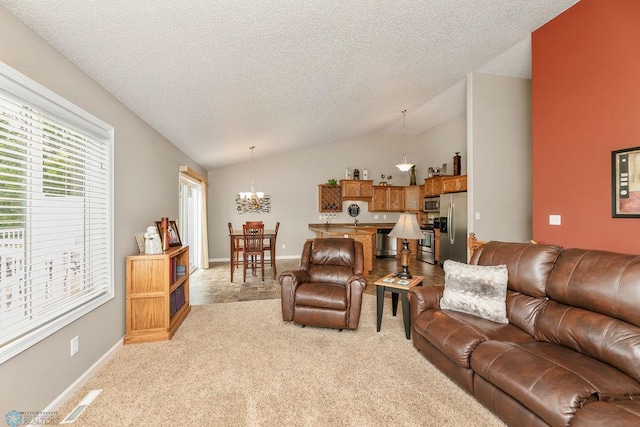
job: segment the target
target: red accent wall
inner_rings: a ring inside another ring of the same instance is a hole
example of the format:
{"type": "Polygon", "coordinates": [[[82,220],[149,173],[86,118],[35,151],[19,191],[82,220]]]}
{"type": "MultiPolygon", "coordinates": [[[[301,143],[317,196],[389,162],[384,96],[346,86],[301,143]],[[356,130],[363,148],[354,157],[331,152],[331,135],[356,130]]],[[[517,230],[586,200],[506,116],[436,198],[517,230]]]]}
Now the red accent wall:
{"type": "Polygon", "coordinates": [[[533,238],[540,242],[558,244],[562,246],[598,249],[640,254],[640,218],[612,218],[611,183],[611,151],[640,146],[640,0],[583,0],[532,33],[532,128],[533,238]],[[562,215],[561,226],[549,226],[549,214],[562,215]]]}

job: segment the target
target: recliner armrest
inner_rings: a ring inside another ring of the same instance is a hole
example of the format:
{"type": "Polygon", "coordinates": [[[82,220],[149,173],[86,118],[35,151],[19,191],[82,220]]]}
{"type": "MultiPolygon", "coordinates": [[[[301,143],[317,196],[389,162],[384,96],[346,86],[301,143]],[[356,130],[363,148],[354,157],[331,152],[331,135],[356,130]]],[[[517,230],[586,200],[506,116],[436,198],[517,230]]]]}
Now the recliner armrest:
{"type": "Polygon", "coordinates": [[[295,299],[294,295],[297,287],[301,284],[309,281],[310,277],[308,271],[304,270],[291,270],[283,272],[279,275],[278,280],[281,286],[281,301],[283,320],[288,321],[293,320],[294,305],[295,299]]]}
{"type": "Polygon", "coordinates": [[[310,279],[308,271],[304,270],[288,270],[290,271],[285,271],[280,274],[278,279],[281,285],[282,285],[286,282],[294,287],[294,288],[298,285],[309,281],[310,279]]]}
{"type": "Polygon", "coordinates": [[[361,287],[360,291],[364,290],[366,288],[367,284],[366,279],[360,274],[354,274],[348,278],[346,282],[347,286],[351,287],[355,286],[359,286],[361,287]]]}

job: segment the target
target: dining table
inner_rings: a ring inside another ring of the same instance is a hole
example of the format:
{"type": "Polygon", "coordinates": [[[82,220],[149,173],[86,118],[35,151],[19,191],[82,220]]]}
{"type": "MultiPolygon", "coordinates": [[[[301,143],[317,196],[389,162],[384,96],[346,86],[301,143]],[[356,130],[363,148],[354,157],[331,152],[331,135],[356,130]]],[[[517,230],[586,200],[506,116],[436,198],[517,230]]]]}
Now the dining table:
{"type": "MultiPolygon", "coordinates": [[[[244,236],[242,229],[234,229],[232,233],[229,235],[230,239],[230,281],[233,282],[235,266],[233,261],[234,257],[234,250],[237,244],[243,240],[244,236]]],[[[275,259],[276,253],[276,249],[274,240],[276,236],[276,231],[273,229],[264,229],[264,238],[270,240],[270,262],[272,270],[273,275],[273,279],[276,279],[276,264],[275,259]]]]}

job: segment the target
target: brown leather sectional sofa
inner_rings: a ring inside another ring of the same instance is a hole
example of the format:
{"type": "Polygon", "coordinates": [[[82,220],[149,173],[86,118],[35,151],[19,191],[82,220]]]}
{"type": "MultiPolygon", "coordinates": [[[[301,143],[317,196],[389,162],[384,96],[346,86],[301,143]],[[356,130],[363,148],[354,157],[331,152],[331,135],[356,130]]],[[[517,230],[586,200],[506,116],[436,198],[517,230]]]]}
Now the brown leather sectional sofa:
{"type": "Polygon", "coordinates": [[[517,243],[489,242],[475,251],[469,264],[486,265],[508,265],[507,313],[509,324],[495,323],[472,315],[438,308],[443,286],[413,287],[409,293],[413,344],[427,359],[508,424],[514,426],[619,426],[640,425],[640,256],[579,249],[565,249],[552,245],[517,243]]]}

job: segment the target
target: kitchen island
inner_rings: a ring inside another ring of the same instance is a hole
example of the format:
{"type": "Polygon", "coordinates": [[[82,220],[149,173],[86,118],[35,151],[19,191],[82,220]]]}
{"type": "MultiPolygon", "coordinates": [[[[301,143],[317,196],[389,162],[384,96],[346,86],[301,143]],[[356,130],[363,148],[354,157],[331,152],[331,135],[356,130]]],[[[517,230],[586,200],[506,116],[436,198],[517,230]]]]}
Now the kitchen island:
{"type": "Polygon", "coordinates": [[[368,276],[373,267],[373,257],[375,256],[376,242],[376,233],[379,228],[392,229],[395,223],[378,223],[346,224],[309,224],[308,227],[310,230],[315,232],[318,238],[340,237],[341,238],[351,238],[362,243],[364,250],[364,277],[368,276]]]}

